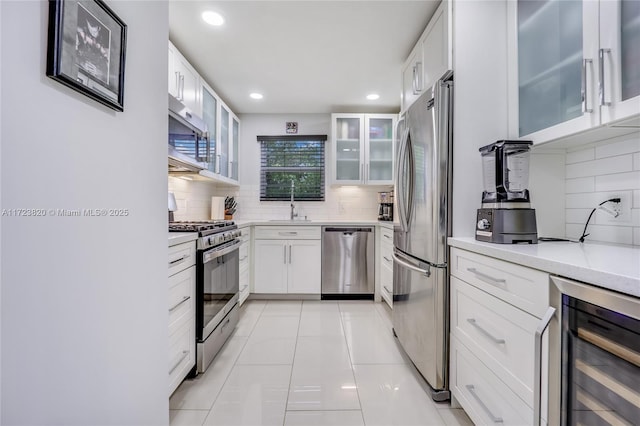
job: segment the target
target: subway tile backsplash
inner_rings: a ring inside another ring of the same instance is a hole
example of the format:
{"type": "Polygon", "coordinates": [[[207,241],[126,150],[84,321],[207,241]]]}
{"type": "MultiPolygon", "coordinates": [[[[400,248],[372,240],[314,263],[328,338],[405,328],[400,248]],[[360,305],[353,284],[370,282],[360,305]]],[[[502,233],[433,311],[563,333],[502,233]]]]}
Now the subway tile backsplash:
{"type": "Polygon", "coordinates": [[[638,133],[601,142],[587,148],[577,149],[567,152],[566,157],[565,188],[565,211],[566,233],[568,238],[580,238],[590,211],[604,200],[614,197],[620,197],[627,206],[621,210],[624,214],[615,219],[604,211],[598,210],[591,220],[587,231],[589,235],[587,240],[614,243],[640,245],[640,135],[638,133]]]}
{"type": "MultiPolygon", "coordinates": [[[[233,219],[240,220],[256,220],[289,219],[290,215],[290,202],[260,202],[259,197],[259,186],[253,185],[243,185],[239,188],[230,188],[218,187],[207,182],[194,180],[187,180],[176,177],[169,177],[169,191],[174,193],[178,209],[173,215],[176,221],[197,220],[209,220],[211,211],[211,196],[235,196],[238,206],[233,219]]],[[[311,220],[377,220],[378,210],[377,195],[379,191],[390,191],[392,187],[335,187],[327,186],[324,202],[303,202],[295,201],[297,214],[302,217],[306,216],[311,220]]]]}
{"type": "MultiPolygon", "coordinates": [[[[306,216],[311,220],[377,220],[378,208],[377,195],[379,191],[389,191],[392,187],[334,187],[328,186],[325,190],[325,202],[303,202],[295,201],[296,211],[300,217],[306,216]]],[[[238,219],[246,220],[275,219],[290,219],[290,202],[264,202],[259,200],[259,185],[241,185],[238,196],[238,219]]]]}

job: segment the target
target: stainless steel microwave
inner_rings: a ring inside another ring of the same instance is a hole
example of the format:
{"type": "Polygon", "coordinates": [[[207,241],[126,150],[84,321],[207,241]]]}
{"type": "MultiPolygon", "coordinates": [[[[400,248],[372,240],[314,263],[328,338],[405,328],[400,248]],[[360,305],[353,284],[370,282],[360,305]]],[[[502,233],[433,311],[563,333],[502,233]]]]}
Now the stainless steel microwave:
{"type": "Polygon", "coordinates": [[[178,100],[169,94],[168,145],[169,171],[178,172],[196,172],[207,169],[212,161],[215,157],[215,147],[210,144],[208,129],[204,121],[195,115],[189,110],[178,100]]]}

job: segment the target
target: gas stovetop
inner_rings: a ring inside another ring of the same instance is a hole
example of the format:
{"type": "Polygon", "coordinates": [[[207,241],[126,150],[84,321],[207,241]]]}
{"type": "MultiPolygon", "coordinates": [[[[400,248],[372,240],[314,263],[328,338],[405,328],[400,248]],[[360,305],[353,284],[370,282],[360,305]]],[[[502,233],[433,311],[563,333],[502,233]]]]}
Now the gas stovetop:
{"type": "Polygon", "coordinates": [[[232,229],[236,229],[237,227],[233,221],[223,220],[212,220],[210,221],[177,221],[169,223],[169,231],[174,232],[198,232],[202,236],[208,235],[232,229]]]}
{"type": "Polygon", "coordinates": [[[169,222],[169,232],[197,232],[199,237],[197,241],[197,246],[198,250],[203,250],[220,245],[233,240],[240,236],[240,232],[235,222],[226,220],[214,220],[210,221],[187,221],[169,222]]]}

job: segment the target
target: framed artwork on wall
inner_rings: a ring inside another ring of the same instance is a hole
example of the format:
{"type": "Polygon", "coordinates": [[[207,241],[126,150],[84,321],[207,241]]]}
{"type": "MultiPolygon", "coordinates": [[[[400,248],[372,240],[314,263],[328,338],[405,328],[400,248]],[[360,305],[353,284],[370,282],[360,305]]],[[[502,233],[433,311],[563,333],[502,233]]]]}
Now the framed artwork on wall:
{"type": "Polygon", "coordinates": [[[49,0],[49,17],[47,63],[47,76],[117,111],[124,111],[124,88],[126,37],[127,26],[102,0],[49,0]]]}

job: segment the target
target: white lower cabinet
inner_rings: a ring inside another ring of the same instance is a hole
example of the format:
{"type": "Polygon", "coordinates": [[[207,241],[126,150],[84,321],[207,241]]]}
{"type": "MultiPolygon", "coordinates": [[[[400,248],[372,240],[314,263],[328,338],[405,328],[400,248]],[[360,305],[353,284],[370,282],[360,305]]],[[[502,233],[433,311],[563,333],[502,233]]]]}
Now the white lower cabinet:
{"type": "MultiPolygon", "coordinates": [[[[451,392],[476,424],[532,425],[534,417],[534,384],[539,373],[542,378],[542,390],[541,401],[543,422],[547,418],[546,411],[547,355],[542,357],[542,372],[535,372],[535,332],[541,320],[543,306],[548,306],[549,275],[543,272],[464,250],[452,248],[450,258],[451,269],[450,288],[451,312],[450,322],[451,340],[451,392]]],[[[543,355],[548,347],[545,338],[543,344],[543,355]]]]}
{"type": "Polygon", "coordinates": [[[249,227],[241,228],[241,245],[239,251],[239,302],[240,306],[244,303],[249,296],[250,292],[251,284],[251,231],[249,227]]]}
{"type": "Polygon", "coordinates": [[[380,248],[378,257],[378,261],[380,265],[380,293],[384,301],[392,308],[393,306],[393,261],[392,257],[393,249],[393,230],[385,227],[380,227],[380,248]]]}
{"type": "Polygon", "coordinates": [[[321,286],[321,250],[320,227],[279,227],[257,226],[255,230],[255,236],[254,251],[255,255],[254,270],[254,292],[260,294],[320,294],[321,286]]]}
{"type": "Polygon", "coordinates": [[[169,276],[168,281],[169,290],[168,307],[169,323],[168,327],[169,341],[168,364],[168,377],[169,385],[168,394],[171,395],[186,376],[195,365],[195,283],[196,279],[195,262],[195,241],[169,247],[168,272],[169,276]]]}
{"type": "Polygon", "coordinates": [[[489,425],[493,424],[510,425],[530,425],[533,421],[532,409],[519,398],[507,387],[503,383],[500,378],[482,363],[478,357],[454,336],[451,340],[451,363],[456,366],[451,371],[451,390],[458,401],[463,407],[470,418],[476,425],[489,425]]]}

